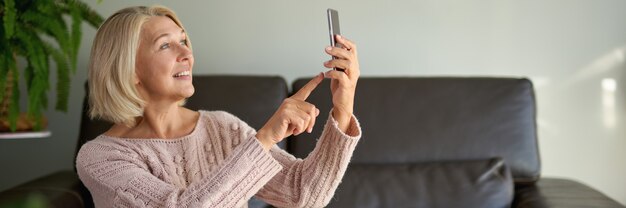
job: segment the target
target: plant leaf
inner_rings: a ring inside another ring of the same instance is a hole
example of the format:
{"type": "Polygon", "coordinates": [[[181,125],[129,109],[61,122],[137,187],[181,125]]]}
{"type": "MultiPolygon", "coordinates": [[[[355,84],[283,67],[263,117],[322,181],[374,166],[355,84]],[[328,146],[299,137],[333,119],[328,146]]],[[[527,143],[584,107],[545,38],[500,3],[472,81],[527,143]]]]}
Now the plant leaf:
{"type": "Polygon", "coordinates": [[[104,20],[102,16],[98,14],[95,10],[91,9],[88,5],[80,1],[71,0],[69,0],[73,2],[73,6],[77,8],[80,11],[81,15],[85,21],[91,25],[92,27],[97,28],[101,25],[104,20]]]}
{"type": "Polygon", "coordinates": [[[18,27],[16,35],[19,38],[23,41],[27,40],[29,42],[25,42],[28,54],[25,58],[31,63],[33,63],[33,67],[34,71],[33,76],[47,76],[48,72],[48,55],[45,51],[44,47],[44,43],[35,31],[29,30],[25,27],[18,27]]]}
{"type": "Polygon", "coordinates": [[[45,91],[46,80],[39,76],[35,76],[33,80],[32,85],[28,91],[29,104],[28,107],[28,115],[36,118],[35,123],[34,130],[41,130],[41,120],[42,110],[44,106],[44,100],[46,95],[45,91]]]}
{"type": "Polygon", "coordinates": [[[68,61],[66,57],[58,49],[54,48],[47,43],[44,43],[44,46],[47,53],[51,55],[56,64],[57,68],[57,100],[55,109],[62,111],[67,112],[68,101],[69,97],[70,84],[71,84],[68,61]]]}
{"type": "Polygon", "coordinates": [[[35,32],[26,30],[27,28],[18,25],[16,32],[16,37],[26,44],[26,52],[29,54],[26,58],[29,64],[25,73],[25,78],[27,82],[28,100],[28,106],[27,111],[29,116],[36,118],[35,129],[39,129],[41,126],[41,117],[42,109],[44,109],[47,104],[47,90],[49,89],[48,82],[49,77],[48,74],[49,65],[48,60],[48,56],[45,52],[43,42],[35,32]]]}
{"type": "Polygon", "coordinates": [[[47,15],[36,11],[26,11],[21,16],[24,22],[28,24],[27,31],[31,31],[34,30],[45,34],[55,39],[59,46],[68,57],[73,54],[73,46],[70,39],[70,35],[66,24],[64,20],[60,15],[52,14],[47,15]]]}
{"type": "MultiPolygon", "coordinates": [[[[72,54],[70,54],[70,59],[72,72],[76,73],[76,68],[78,52],[80,45],[82,34],[81,28],[82,22],[82,17],[80,11],[77,7],[71,7],[72,24],[71,39],[71,44],[72,54]]],[[[71,2],[75,2],[77,1],[73,1],[71,2]]]]}
{"type": "Polygon", "coordinates": [[[15,4],[14,0],[4,0],[4,13],[3,17],[4,29],[4,34],[6,38],[6,39],[10,39],[13,35],[16,22],[16,13],[15,4]]]}

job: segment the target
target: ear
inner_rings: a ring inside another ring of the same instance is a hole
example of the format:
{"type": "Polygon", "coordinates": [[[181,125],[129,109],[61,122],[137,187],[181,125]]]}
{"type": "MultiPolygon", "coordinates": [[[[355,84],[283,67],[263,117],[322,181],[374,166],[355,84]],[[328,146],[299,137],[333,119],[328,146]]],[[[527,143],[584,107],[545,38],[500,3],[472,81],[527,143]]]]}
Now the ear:
{"type": "Polygon", "coordinates": [[[133,83],[136,85],[140,85],[141,83],[139,79],[138,80],[138,76],[136,72],[135,71],[133,78],[133,83]]]}

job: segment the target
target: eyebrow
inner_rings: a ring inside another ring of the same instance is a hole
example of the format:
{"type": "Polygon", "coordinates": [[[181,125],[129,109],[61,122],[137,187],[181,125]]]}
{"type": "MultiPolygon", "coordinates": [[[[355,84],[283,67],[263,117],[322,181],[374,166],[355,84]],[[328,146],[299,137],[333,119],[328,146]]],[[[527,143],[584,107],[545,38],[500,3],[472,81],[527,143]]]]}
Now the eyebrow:
{"type": "MultiPolygon", "coordinates": [[[[163,37],[171,35],[168,33],[164,33],[155,38],[153,42],[156,43],[159,39],[163,37]]],[[[186,32],[183,30],[181,30],[181,34],[183,34],[186,32]]]]}

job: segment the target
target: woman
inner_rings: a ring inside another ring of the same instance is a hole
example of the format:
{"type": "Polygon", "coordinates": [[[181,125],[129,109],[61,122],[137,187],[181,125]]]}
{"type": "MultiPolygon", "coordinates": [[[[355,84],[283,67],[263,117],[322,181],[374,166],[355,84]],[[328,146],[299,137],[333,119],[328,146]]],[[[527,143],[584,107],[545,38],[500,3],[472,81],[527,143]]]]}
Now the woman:
{"type": "Polygon", "coordinates": [[[92,47],[89,73],[91,117],[104,119],[115,123],[108,131],[82,146],[77,158],[77,171],[82,181],[90,191],[97,207],[245,207],[248,200],[254,195],[271,204],[281,207],[323,207],[329,202],[344,173],[361,132],[356,118],[352,115],[355,90],[359,72],[356,48],[353,43],[342,37],[337,38],[344,47],[326,48],[326,53],[338,58],[323,63],[326,68],[343,68],[344,72],[332,70],[317,76],[293,96],[286,99],[262,128],[256,131],[234,116],[225,112],[192,111],[182,106],[184,100],[194,93],[191,74],[194,61],[190,42],[181,23],[173,12],[166,7],[132,7],[120,10],[105,21],[98,31],[92,47]],[[304,160],[295,158],[274,145],[288,136],[312,131],[319,109],[304,100],[325,76],[332,79],[333,109],[315,150],[304,160]]]}

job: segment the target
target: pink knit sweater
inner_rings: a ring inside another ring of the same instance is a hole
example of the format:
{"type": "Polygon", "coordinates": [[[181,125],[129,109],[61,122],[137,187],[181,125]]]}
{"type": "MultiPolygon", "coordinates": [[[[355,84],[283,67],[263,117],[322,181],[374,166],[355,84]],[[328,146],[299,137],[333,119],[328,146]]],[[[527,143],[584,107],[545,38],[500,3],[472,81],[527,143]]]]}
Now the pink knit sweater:
{"type": "Polygon", "coordinates": [[[328,204],[342,178],[352,154],[361,134],[358,121],[353,117],[346,135],[338,129],[336,121],[330,116],[313,152],[305,160],[296,158],[276,146],[266,153],[255,137],[256,131],[231,114],[219,111],[214,112],[200,111],[201,115],[193,132],[186,136],[175,139],[141,139],[119,138],[101,135],[82,146],[78,154],[76,164],[79,177],[92,194],[96,207],[247,207],[247,201],[254,195],[275,206],[282,207],[322,207],[328,204]]]}

